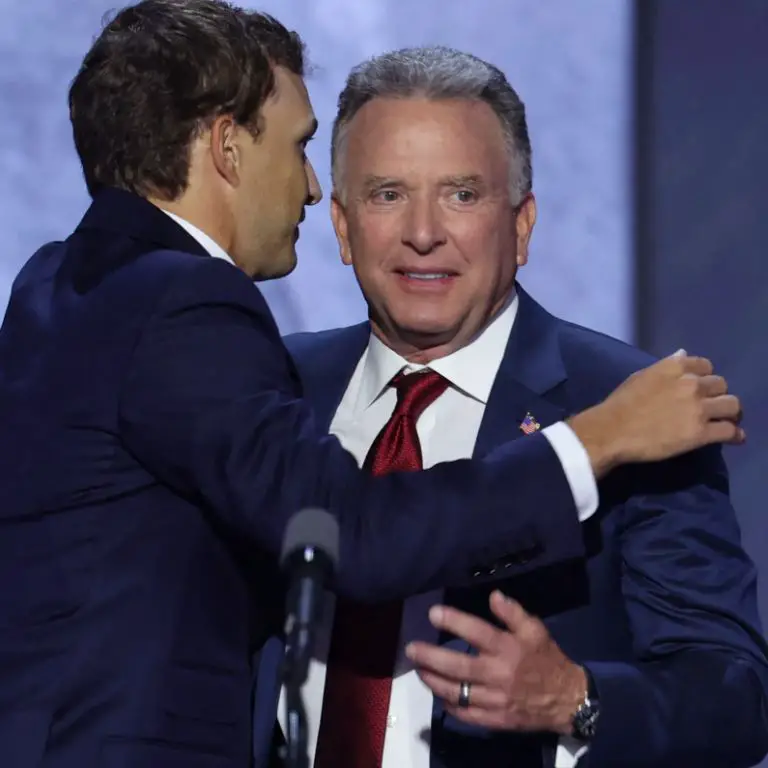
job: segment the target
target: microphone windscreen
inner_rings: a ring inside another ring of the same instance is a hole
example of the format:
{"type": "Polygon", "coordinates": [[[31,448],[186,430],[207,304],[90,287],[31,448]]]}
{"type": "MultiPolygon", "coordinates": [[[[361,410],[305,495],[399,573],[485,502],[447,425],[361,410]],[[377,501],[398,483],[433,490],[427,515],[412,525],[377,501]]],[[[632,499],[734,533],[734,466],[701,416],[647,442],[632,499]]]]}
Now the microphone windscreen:
{"type": "Polygon", "coordinates": [[[335,517],[325,510],[317,508],[306,508],[293,515],[287,524],[283,539],[282,551],[280,561],[281,567],[295,553],[309,547],[322,551],[330,560],[335,570],[339,559],[339,526],[335,517]]]}

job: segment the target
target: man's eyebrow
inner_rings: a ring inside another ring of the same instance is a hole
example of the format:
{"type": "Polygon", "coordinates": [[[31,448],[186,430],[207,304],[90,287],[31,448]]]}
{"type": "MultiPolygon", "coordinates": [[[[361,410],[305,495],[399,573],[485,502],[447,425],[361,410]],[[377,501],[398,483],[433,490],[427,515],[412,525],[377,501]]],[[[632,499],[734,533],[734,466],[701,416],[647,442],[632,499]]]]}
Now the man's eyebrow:
{"type": "Polygon", "coordinates": [[[455,175],[441,178],[440,183],[444,186],[453,186],[457,187],[462,186],[476,186],[484,184],[486,182],[480,174],[467,174],[465,175],[455,175]]]}
{"type": "Polygon", "coordinates": [[[376,175],[366,175],[363,180],[363,188],[367,190],[373,189],[385,186],[397,186],[402,185],[402,182],[393,177],[389,177],[376,175]]]}

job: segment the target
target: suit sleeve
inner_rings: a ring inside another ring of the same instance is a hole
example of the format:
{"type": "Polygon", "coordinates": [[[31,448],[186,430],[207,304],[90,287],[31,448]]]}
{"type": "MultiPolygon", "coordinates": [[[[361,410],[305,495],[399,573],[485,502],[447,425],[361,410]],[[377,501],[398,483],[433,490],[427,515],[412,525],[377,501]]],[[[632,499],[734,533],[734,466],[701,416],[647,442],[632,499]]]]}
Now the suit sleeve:
{"type": "Polygon", "coordinates": [[[709,449],[666,463],[662,470],[634,470],[641,478],[638,487],[644,489],[626,503],[622,528],[623,577],[622,590],[634,640],[636,664],[602,661],[586,663],[595,680],[601,711],[597,734],[580,766],[681,766],[745,768],[759,762],[768,749],[768,720],[766,710],[768,667],[757,609],[755,569],[741,546],[739,529],[729,500],[727,472],[719,450],[709,449]]]}
{"type": "Polygon", "coordinates": [[[374,479],[360,469],[335,438],[319,434],[308,406],[300,399],[300,385],[269,309],[257,288],[238,271],[213,259],[198,262],[174,280],[138,340],[123,385],[119,409],[120,434],[128,449],[158,480],[220,518],[262,549],[278,554],[285,525],[292,514],[306,506],[321,506],[336,515],[341,528],[340,563],[335,589],[343,595],[363,601],[399,598],[442,585],[467,583],[478,565],[522,550],[528,554],[526,565],[510,564],[510,572],[530,569],[557,560],[581,556],[583,545],[573,496],[556,454],[545,437],[537,435],[505,445],[482,462],[458,461],[418,473],[401,473],[374,479]]]}

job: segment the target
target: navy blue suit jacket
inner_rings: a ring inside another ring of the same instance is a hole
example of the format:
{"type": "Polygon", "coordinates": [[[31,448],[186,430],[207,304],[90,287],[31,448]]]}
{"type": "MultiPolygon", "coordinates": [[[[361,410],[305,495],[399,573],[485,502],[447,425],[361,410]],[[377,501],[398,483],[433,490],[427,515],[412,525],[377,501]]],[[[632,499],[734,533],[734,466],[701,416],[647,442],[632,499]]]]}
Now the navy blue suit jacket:
{"type": "MultiPolygon", "coordinates": [[[[544,437],[500,448],[487,462],[457,462],[427,473],[373,479],[358,469],[352,457],[317,426],[301,397],[301,384],[262,295],[242,272],[208,255],[175,222],[147,202],[126,192],[105,190],[67,241],[47,244],[31,258],[16,278],[0,335],[0,763],[3,768],[244,768],[250,763],[253,655],[282,624],[283,585],[275,563],[287,519],[303,506],[331,508],[341,523],[341,562],[335,586],[340,593],[365,601],[399,597],[438,585],[467,583],[479,564],[504,558],[512,573],[579,555],[583,550],[571,492],[556,456],[544,437]]],[[[271,731],[274,709],[257,722],[257,730],[271,731]]]]}
{"type": "MultiPolygon", "coordinates": [[[[768,749],[766,709],[767,661],[757,612],[755,570],[740,545],[740,534],[729,499],[727,474],[719,450],[712,448],[660,464],[622,468],[600,485],[601,506],[596,515],[583,526],[586,556],[551,564],[526,574],[511,574],[490,557],[477,575],[479,585],[447,590],[446,602],[492,621],[487,601],[493,588],[500,588],[520,601],[528,611],[542,618],[566,654],[592,671],[599,693],[601,712],[598,734],[583,765],[592,768],[647,767],[735,768],[756,763],[768,749]]],[[[651,363],[649,356],[614,339],[554,318],[520,289],[519,312],[486,409],[474,452],[480,458],[511,439],[529,440],[516,427],[529,411],[544,427],[597,403],[634,371],[651,363]]],[[[300,334],[287,339],[320,425],[327,429],[369,338],[368,323],[318,334],[300,334]]],[[[438,701],[433,712],[431,768],[506,767],[523,765],[522,755],[531,751],[530,739],[466,726],[445,714],[438,701]]],[[[536,739],[552,762],[555,738],[536,739]]],[[[444,637],[440,641],[457,649],[470,650],[454,638],[444,637]]],[[[536,483],[543,491],[548,479],[537,473],[536,483]]]]}

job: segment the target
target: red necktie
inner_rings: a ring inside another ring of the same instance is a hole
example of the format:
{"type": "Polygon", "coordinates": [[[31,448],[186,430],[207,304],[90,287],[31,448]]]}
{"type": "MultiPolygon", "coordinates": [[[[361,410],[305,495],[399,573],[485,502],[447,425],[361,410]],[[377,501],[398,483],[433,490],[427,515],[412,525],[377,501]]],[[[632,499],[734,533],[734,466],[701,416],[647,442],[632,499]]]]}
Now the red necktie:
{"type": "MultiPolygon", "coordinates": [[[[328,662],[322,712],[314,768],[381,768],[393,673],[398,649],[402,611],[402,601],[368,605],[341,600],[337,601],[328,662]]],[[[430,369],[422,373],[398,374],[390,384],[397,390],[397,405],[392,415],[371,446],[364,465],[372,474],[379,476],[395,471],[410,471],[423,469],[421,449],[416,428],[418,417],[448,388],[448,381],[430,369]]]]}

